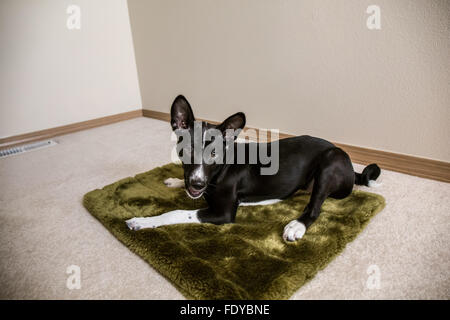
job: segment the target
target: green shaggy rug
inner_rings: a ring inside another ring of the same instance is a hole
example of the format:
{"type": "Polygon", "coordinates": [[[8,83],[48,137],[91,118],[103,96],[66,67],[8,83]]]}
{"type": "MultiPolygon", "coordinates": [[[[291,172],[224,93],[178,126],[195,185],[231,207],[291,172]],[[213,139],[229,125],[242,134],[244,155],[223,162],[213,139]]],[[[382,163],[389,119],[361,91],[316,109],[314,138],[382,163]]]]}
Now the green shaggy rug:
{"type": "Polygon", "coordinates": [[[84,205],[107,229],[131,250],[140,256],[174,284],[185,297],[196,299],[287,299],[306,282],[311,279],[345,248],[346,244],[355,239],[372,217],[384,207],[386,201],[379,195],[355,190],[350,196],[343,200],[327,199],[323,205],[320,217],[308,230],[303,238],[293,243],[287,243],[282,238],[283,227],[299,215],[309,200],[309,195],[300,191],[292,197],[276,204],[265,206],[245,206],[238,209],[236,223],[218,226],[211,224],[186,224],[165,226],[154,229],[146,229],[135,232],[128,229],[125,220],[133,217],[158,215],[176,209],[193,209],[205,207],[205,201],[189,199],[183,189],[174,189],[166,187],[163,182],[166,178],[173,177],[183,178],[182,166],[170,164],[114,183],[88,193],[84,198],[84,205]]]}

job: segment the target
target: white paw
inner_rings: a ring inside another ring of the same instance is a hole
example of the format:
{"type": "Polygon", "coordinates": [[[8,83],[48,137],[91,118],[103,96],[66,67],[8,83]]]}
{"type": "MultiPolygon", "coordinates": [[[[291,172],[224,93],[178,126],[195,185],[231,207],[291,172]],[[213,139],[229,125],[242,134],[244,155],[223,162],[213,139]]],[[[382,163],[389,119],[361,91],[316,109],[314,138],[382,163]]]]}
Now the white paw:
{"type": "Polygon", "coordinates": [[[185,185],[183,180],[176,178],[169,178],[165,180],[164,179],[164,183],[167,187],[172,188],[183,188],[185,185]]]}
{"type": "Polygon", "coordinates": [[[137,231],[141,229],[150,228],[155,228],[159,226],[158,220],[154,218],[156,217],[136,217],[125,221],[127,225],[130,230],[132,230],[137,231]]]}
{"type": "Polygon", "coordinates": [[[372,187],[375,187],[376,188],[381,186],[383,184],[380,182],[378,182],[374,180],[369,180],[368,183],[368,187],[374,188],[372,187]]]}
{"type": "Polygon", "coordinates": [[[306,231],[306,228],[304,224],[296,220],[293,220],[287,224],[284,229],[283,235],[283,239],[287,241],[294,241],[302,238],[306,231]]]}

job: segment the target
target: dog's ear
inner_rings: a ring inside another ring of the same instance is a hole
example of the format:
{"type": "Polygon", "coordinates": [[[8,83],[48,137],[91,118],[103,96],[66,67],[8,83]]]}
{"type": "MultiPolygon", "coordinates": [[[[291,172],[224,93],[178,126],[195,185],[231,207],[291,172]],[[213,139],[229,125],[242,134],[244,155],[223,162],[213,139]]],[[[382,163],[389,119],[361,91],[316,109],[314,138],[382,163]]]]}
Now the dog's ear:
{"type": "Polygon", "coordinates": [[[223,133],[224,137],[226,140],[231,139],[236,139],[238,134],[245,126],[246,122],[246,118],[244,113],[240,112],[237,113],[229,117],[220,124],[217,128],[223,133]],[[235,130],[239,130],[239,132],[234,132],[232,131],[237,131],[235,130]]]}
{"type": "Polygon", "coordinates": [[[182,95],[178,95],[175,99],[172,105],[171,110],[171,126],[173,130],[180,129],[185,129],[192,128],[194,125],[195,118],[191,107],[189,103],[186,98],[182,95]]]}

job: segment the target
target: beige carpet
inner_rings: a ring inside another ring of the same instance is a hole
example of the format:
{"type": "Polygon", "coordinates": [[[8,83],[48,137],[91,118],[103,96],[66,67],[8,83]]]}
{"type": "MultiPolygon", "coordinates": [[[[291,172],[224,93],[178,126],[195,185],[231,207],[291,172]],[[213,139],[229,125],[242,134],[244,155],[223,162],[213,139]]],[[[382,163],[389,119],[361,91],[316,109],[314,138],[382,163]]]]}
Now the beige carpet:
{"type": "MultiPolygon", "coordinates": [[[[84,209],[81,203],[82,197],[86,192],[118,180],[169,162],[171,146],[169,125],[165,122],[144,118],[131,120],[56,138],[60,145],[0,160],[0,298],[24,299],[179,299],[184,298],[172,285],[124,246],[84,209]],[[68,290],[66,268],[75,264],[81,268],[81,289],[68,290]]],[[[359,237],[323,271],[293,295],[292,299],[417,299],[450,299],[450,184],[433,181],[383,170],[380,180],[384,185],[367,190],[384,195],[387,207],[375,217],[359,237]],[[380,272],[380,289],[370,289],[366,284],[368,278],[367,269],[375,264],[380,272]]],[[[355,169],[360,170],[361,166],[355,165],[355,169]]]]}

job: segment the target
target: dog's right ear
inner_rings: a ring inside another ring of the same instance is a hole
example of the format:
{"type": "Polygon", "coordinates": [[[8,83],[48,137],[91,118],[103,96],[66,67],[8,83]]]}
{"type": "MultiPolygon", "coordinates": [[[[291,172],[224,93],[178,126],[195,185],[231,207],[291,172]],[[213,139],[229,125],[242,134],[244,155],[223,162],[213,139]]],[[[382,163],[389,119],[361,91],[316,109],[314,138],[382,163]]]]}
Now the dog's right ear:
{"type": "Polygon", "coordinates": [[[184,129],[193,128],[195,119],[192,109],[189,103],[186,98],[182,95],[178,95],[174,101],[171,108],[171,126],[173,130],[180,129],[184,129]]]}

